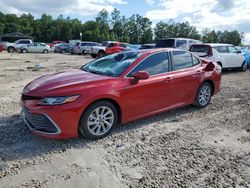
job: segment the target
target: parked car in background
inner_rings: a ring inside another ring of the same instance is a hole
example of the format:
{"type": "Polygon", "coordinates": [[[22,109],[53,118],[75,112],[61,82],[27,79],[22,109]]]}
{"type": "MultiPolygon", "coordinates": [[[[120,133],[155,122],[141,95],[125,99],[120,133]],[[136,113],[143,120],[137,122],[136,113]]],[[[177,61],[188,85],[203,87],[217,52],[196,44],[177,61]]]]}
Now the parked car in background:
{"type": "Polygon", "coordinates": [[[120,42],[110,42],[106,48],[105,51],[105,55],[113,54],[116,53],[127,50],[131,50],[131,48],[130,48],[128,43],[120,42]]]}
{"type": "Polygon", "coordinates": [[[165,38],[167,39],[162,39],[157,42],[155,47],[158,48],[177,48],[185,50],[189,50],[190,46],[194,44],[201,44],[204,42],[197,40],[185,38],[165,38]]]}
{"type": "Polygon", "coordinates": [[[149,44],[142,44],[140,48],[141,49],[150,49],[155,48],[155,45],[157,44],[151,43],[149,44]]]}
{"type": "Polygon", "coordinates": [[[237,48],[244,56],[246,60],[248,66],[250,66],[250,50],[246,47],[237,47],[237,48]]]}
{"type": "Polygon", "coordinates": [[[236,49],[236,47],[230,44],[229,44],[210,43],[212,44],[197,44],[193,45],[190,47],[190,51],[193,52],[199,56],[204,58],[218,63],[223,69],[230,68],[240,68],[244,72],[247,68],[247,63],[244,56],[241,52],[236,49]]]}
{"type": "Polygon", "coordinates": [[[0,42],[0,51],[1,53],[4,49],[3,43],[2,45],[0,42]]]}
{"type": "Polygon", "coordinates": [[[91,50],[90,52],[86,52],[90,54],[92,58],[96,58],[97,57],[99,58],[105,56],[105,52],[106,48],[107,47],[109,43],[114,42],[116,41],[103,41],[101,45],[99,46],[93,46],[92,45],[91,50]]]}
{"type": "Polygon", "coordinates": [[[217,64],[197,57],[190,52],[177,49],[150,49],[152,50],[126,51],[107,56],[95,60],[87,64],[80,68],[44,76],[38,78],[31,82],[23,89],[21,98],[22,114],[24,120],[33,133],[49,138],[62,139],[77,137],[80,132],[88,139],[98,139],[106,136],[110,133],[117,123],[125,123],[166,111],[192,104],[199,108],[206,107],[209,103],[211,97],[219,91],[221,86],[221,67],[217,64]]]}
{"type": "Polygon", "coordinates": [[[81,55],[79,54],[86,55],[90,50],[91,52],[91,47],[94,46],[100,46],[100,44],[96,42],[82,41],[84,42],[79,42],[79,43],[75,49],[75,52],[73,53],[77,54],[81,55]]]}
{"type": "Polygon", "coordinates": [[[52,50],[49,45],[47,45],[44,43],[36,42],[31,44],[20,46],[22,47],[18,48],[18,52],[25,53],[48,53],[52,51],[52,50]]]}
{"type": "Polygon", "coordinates": [[[141,47],[141,45],[137,44],[129,44],[129,48],[132,50],[139,50],[141,47]]]}
{"type": "Polygon", "coordinates": [[[13,53],[17,51],[17,49],[24,45],[31,44],[32,42],[32,40],[28,39],[20,39],[18,40],[13,43],[6,43],[6,48],[9,53],[13,53]]]}
{"type": "Polygon", "coordinates": [[[60,43],[62,44],[55,45],[54,48],[54,52],[57,53],[71,53],[71,50],[73,46],[73,44],[65,43],[60,43]]]}
{"type": "Polygon", "coordinates": [[[57,44],[67,43],[65,41],[57,40],[55,41],[52,42],[54,43],[48,43],[46,44],[50,46],[50,48],[52,48],[57,44]]]}

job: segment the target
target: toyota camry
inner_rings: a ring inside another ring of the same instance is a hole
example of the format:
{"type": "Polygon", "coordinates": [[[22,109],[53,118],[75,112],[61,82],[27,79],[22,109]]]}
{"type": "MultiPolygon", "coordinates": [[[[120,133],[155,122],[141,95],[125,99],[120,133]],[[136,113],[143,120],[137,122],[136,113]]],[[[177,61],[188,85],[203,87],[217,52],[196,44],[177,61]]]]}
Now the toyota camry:
{"type": "Polygon", "coordinates": [[[98,139],[107,136],[117,124],[124,124],[131,121],[192,104],[198,108],[202,108],[207,106],[212,96],[220,90],[221,80],[221,70],[220,66],[213,62],[200,58],[188,51],[168,48],[169,49],[154,49],[122,52],[94,60],[83,66],[79,69],[74,69],[43,76],[36,79],[29,83],[23,90],[21,98],[22,112],[23,119],[33,133],[49,138],[62,139],[76,137],[81,134],[88,139],[98,139]]]}

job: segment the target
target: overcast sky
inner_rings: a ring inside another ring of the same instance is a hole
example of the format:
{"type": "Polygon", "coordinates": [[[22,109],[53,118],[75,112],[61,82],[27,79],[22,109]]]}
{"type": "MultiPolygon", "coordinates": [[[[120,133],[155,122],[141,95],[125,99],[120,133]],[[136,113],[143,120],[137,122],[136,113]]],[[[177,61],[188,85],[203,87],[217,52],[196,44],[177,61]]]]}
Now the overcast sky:
{"type": "Polygon", "coordinates": [[[0,0],[0,11],[7,13],[17,13],[15,14],[29,13],[33,14],[38,19],[43,12],[51,15],[56,18],[60,14],[85,21],[95,18],[97,12],[104,8],[109,11],[111,11],[115,8],[119,9],[122,15],[126,15],[128,17],[136,13],[147,17],[152,20],[154,25],[160,21],[166,21],[169,19],[173,19],[176,21],[187,21],[196,26],[200,32],[203,28],[208,28],[218,30],[231,30],[235,29],[245,33],[245,43],[250,44],[250,0],[59,0],[52,0],[48,1],[42,0],[0,0]]]}

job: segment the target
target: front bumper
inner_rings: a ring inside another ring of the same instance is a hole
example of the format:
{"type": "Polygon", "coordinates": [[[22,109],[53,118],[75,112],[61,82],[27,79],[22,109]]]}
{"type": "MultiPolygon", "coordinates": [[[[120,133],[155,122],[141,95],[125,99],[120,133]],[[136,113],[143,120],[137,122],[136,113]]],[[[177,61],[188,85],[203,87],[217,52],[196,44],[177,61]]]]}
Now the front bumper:
{"type": "Polygon", "coordinates": [[[35,134],[43,137],[55,139],[64,139],[78,137],[78,130],[80,118],[82,114],[83,110],[82,106],[78,103],[71,103],[63,105],[51,106],[45,106],[37,105],[37,100],[21,100],[22,110],[22,116],[26,124],[31,131],[35,134]]]}

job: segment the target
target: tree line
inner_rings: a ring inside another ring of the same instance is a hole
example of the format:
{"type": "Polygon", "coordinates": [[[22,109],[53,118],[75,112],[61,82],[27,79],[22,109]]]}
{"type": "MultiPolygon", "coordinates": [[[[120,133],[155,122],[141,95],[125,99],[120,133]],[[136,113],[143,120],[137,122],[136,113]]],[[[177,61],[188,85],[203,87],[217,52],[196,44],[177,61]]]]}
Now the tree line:
{"type": "Polygon", "coordinates": [[[134,14],[128,18],[122,15],[118,9],[114,9],[110,14],[104,9],[99,12],[94,20],[87,21],[83,23],[78,19],[72,19],[69,17],[64,17],[61,15],[55,19],[50,15],[44,14],[39,19],[35,19],[31,14],[23,14],[20,16],[13,14],[5,14],[0,11],[0,35],[13,32],[20,32],[32,36],[35,41],[50,42],[57,40],[61,40],[66,41],[80,38],[80,33],[82,33],[82,39],[86,41],[92,41],[101,42],[107,40],[114,40],[126,42],[134,44],[140,44],[151,43],[165,37],[178,37],[191,38],[201,40],[204,42],[229,43],[236,45],[241,44],[244,34],[236,30],[232,31],[218,31],[205,29],[200,33],[195,26],[193,26],[188,22],[179,22],[177,23],[172,20],[165,22],[162,21],[156,24],[156,26],[152,29],[152,23],[149,19],[138,14],[134,14]]]}

